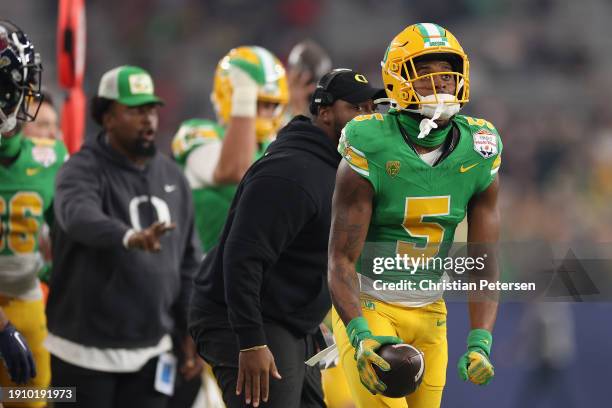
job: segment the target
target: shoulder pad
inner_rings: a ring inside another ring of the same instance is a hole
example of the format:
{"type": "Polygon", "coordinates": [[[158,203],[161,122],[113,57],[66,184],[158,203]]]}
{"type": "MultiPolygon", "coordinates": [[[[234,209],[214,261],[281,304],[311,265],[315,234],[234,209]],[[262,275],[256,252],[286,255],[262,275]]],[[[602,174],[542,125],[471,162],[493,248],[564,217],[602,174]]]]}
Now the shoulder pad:
{"type": "Polygon", "coordinates": [[[352,146],[366,153],[370,153],[380,150],[384,144],[385,139],[385,135],[390,129],[391,122],[388,115],[379,113],[363,115],[357,116],[346,125],[342,133],[342,137],[348,145],[352,146]]]}
{"type": "Polygon", "coordinates": [[[482,128],[487,129],[497,134],[498,134],[497,130],[493,124],[489,121],[485,119],[470,117],[472,116],[456,115],[455,117],[455,121],[476,131],[482,128]]]}
{"type": "Polygon", "coordinates": [[[465,131],[466,131],[470,134],[465,135],[470,138],[474,149],[482,158],[487,159],[500,154],[503,147],[500,135],[494,125],[490,122],[484,119],[474,118],[469,116],[457,115],[455,118],[456,123],[465,131]]]}
{"type": "Polygon", "coordinates": [[[196,147],[205,144],[221,140],[223,137],[223,128],[214,122],[209,120],[199,119],[191,119],[182,123],[172,141],[172,152],[175,159],[181,161],[196,147]]]}

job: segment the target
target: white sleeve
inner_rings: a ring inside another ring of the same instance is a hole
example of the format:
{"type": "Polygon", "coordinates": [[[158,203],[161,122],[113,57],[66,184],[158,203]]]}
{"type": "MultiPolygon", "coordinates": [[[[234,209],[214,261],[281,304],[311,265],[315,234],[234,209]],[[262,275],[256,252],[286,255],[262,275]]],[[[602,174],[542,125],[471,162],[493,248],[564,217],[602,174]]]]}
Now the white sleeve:
{"type": "Polygon", "coordinates": [[[210,143],[204,144],[194,149],[187,157],[185,168],[185,175],[192,189],[210,186],[214,186],[214,172],[221,155],[222,141],[220,140],[210,143]]]}

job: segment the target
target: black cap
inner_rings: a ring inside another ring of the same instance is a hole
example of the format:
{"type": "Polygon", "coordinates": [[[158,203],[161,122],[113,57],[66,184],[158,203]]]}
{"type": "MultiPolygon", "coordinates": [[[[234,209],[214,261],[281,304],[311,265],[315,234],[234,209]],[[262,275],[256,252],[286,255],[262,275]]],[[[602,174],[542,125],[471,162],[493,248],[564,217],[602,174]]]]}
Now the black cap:
{"type": "Polygon", "coordinates": [[[359,104],[371,99],[373,100],[386,97],[386,93],[384,89],[371,87],[367,79],[364,75],[349,69],[343,68],[338,68],[324,75],[319,82],[311,101],[311,111],[316,111],[318,106],[328,106],[332,104],[337,100],[342,100],[354,104],[359,104]]]}

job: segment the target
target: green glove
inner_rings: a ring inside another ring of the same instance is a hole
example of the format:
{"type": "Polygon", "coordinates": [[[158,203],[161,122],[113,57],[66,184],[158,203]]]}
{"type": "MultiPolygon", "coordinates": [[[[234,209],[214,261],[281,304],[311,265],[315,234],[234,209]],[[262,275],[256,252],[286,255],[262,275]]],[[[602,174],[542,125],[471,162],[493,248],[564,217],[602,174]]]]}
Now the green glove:
{"type": "Polygon", "coordinates": [[[394,336],[374,336],[369,329],[366,318],[360,316],[355,318],[350,321],[346,328],[349,339],[356,351],[354,357],[356,361],[361,383],[373,394],[386,391],[386,386],[383,382],[379,380],[373,368],[372,364],[376,365],[382,370],[387,372],[390,368],[389,363],[375,353],[377,349],[386,344],[398,344],[404,342],[401,338],[394,336]]]}
{"type": "Polygon", "coordinates": [[[468,351],[459,359],[458,366],[458,373],[460,378],[464,381],[470,380],[473,383],[479,385],[487,385],[494,376],[494,368],[489,359],[492,342],[492,336],[489,331],[482,329],[475,329],[470,331],[467,341],[467,347],[468,351]]]}

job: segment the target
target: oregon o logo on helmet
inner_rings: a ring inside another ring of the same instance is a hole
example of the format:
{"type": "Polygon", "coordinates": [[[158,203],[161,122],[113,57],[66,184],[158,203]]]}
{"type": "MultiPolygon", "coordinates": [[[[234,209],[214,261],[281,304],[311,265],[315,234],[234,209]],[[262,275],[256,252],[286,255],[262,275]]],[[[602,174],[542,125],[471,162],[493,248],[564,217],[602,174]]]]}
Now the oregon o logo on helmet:
{"type": "Polygon", "coordinates": [[[368,83],[368,81],[364,75],[360,74],[355,74],[354,79],[359,82],[366,83],[368,83]]]}

